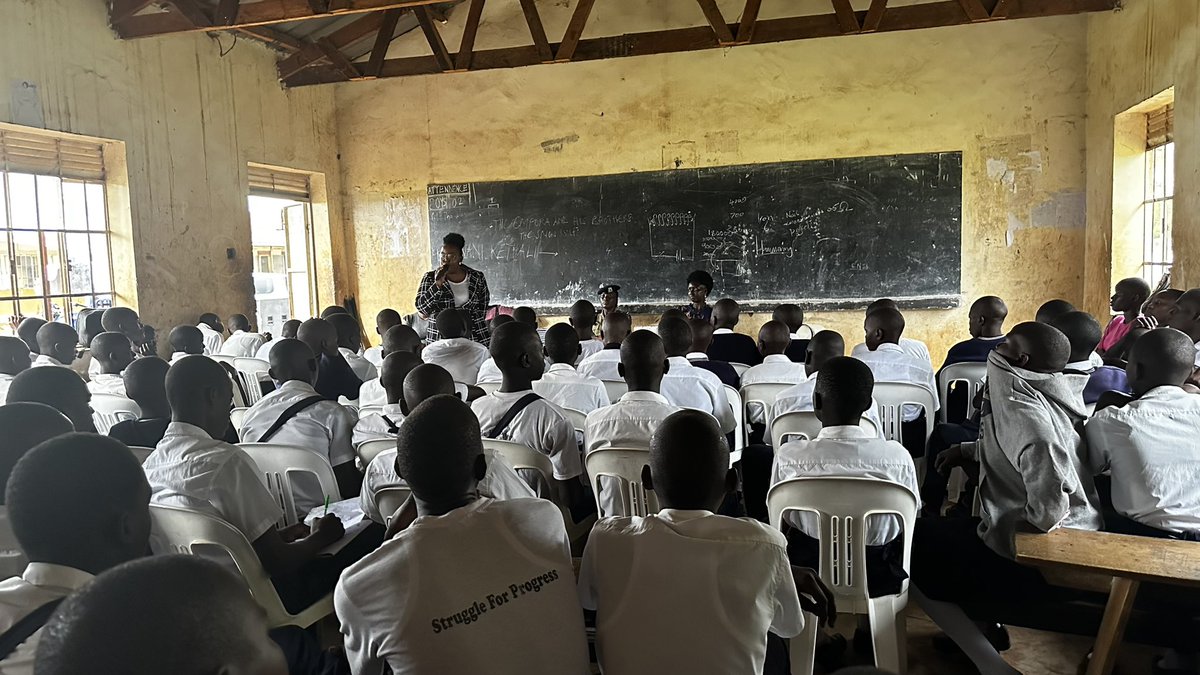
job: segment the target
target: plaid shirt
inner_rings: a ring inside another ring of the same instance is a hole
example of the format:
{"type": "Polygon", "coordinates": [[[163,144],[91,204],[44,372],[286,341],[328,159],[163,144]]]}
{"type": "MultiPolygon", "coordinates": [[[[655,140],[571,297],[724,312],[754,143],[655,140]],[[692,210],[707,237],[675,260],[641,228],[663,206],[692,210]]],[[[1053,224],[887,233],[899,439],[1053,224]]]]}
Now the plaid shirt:
{"type": "MultiPolygon", "coordinates": [[[[466,304],[458,308],[466,312],[470,319],[471,339],[486,346],[490,345],[490,334],[485,316],[490,300],[490,294],[484,274],[465,265],[461,265],[467,276],[469,298],[466,304]]],[[[453,293],[448,283],[439,288],[435,284],[435,271],[429,271],[422,277],[415,302],[416,310],[429,319],[426,340],[433,341],[440,339],[435,320],[438,313],[446,309],[455,308],[453,293]]]]}

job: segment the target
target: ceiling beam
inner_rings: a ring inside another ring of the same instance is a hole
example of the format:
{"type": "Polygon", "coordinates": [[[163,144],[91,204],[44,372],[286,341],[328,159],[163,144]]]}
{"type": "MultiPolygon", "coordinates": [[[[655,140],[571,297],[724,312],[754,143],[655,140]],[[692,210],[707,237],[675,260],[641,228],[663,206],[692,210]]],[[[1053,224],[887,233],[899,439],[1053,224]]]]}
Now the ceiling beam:
{"type": "Polygon", "coordinates": [[[736,38],[736,44],[747,44],[751,42],[761,5],[762,0],[747,0],[741,17],[736,38]]]}
{"type": "Polygon", "coordinates": [[[214,15],[214,23],[224,26],[229,26],[236,22],[239,10],[240,0],[220,0],[214,15]]]}
{"type": "MultiPolygon", "coordinates": [[[[339,50],[343,49],[368,36],[379,31],[387,14],[385,12],[365,15],[326,36],[326,40],[334,47],[339,50]]],[[[325,57],[325,52],[312,43],[308,43],[306,47],[294,54],[280,61],[277,66],[280,78],[285,80],[301,70],[325,57]]]]}
{"type": "Polygon", "coordinates": [[[1009,9],[1012,3],[1012,0],[999,0],[991,14],[991,18],[998,19],[1006,18],[1009,9]]]}
{"type": "Polygon", "coordinates": [[[990,20],[991,16],[980,0],[959,0],[959,4],[961,5],[963,10],[967,15],[970,21],[977,22],[990,20]]]}
{"type": "Polygon", "coordinates": [[[176,11],[182,15],[189,24],[197,28],[207,28],[213,25],[211,18],[197,5],[196,0],[167,0],[168,4],[174,7],[176,11]]]}
{"type": "Polygon", "coordinates": [[[336,71],[342,74],[347,81],[360,78],[362,74],[353,63],[330,41],[328,37],[317,40],[316,44],[324,54],[336,71]]]}
{"type": "Polygon", "coordinates": [[[832,0],[832,3],[838,23],[843,33],[850,34],[860,32],[861,26],[849,0],[832,0]]]}
{"type": "MultiPolygon", "coordinates": [[[[164,12],[118,17],[110,12],[110,18],[120,38],[131,39],[173,33],[235,29],[272,24],[342,16],[347,14],[364,13],[429,5],[447,0],[337,0],[330,6],[319,5],[315,10],[308,0],[260,0],[241,4],[236,22],[226,25],[194,25],[176,12],[164,12]],[[316,11],[324,6],[326,11],[316,11]]],[[[188,0],[194,5],[194,0],[188,0]]]]}
{"type": "MultiPolygon", "coordinates": [[[[571,60],[583,61],[714,49],[720,47],[710,26],[693,27],[576,40],[571,60]]],[[[971,24],[958,0],[940,0],[923,4],[889,7],[879,18],[878,32],[891,32],[971,24]]],[[[758,20],[750,44],[763,44],[844,35],[835,12],[829,14],[758,20]]],[[[1012,0],[1008,5],[1007,20],[1115,10],[1119,0],[1012,0]]],[[[472,71],[521,67],[544,62],[536,46],[525,46],[475,51],[471,66],[472,71]]],[[[379,77],[400,77],[440,73],[444,70],[433,56],[391,59],[384,61],[379,77]]],[[[313,68],[296,74],[284,82],[290,86],[302,86],[344,80],[342,74],[327,68],[313,68]]]]}
{"type": "Polygon", "coordinates": [[[872,0],[871,4],[868,10],[862,26],[862,32],[873,32],[877,31],[881,23],[887,8],[888,0],[872,0]]]}
{"type": "Polygon", "coordinates": [[[555,52],[555,61],[560,62],[570,61],[574,58],[575,52],[581,39],[588,19],[595,0],[579,0],[573,13],[563,38],[555,52]]]}
{"type": "Polygon", "coordinates": [[[464,30],[458,51],[455,58],[454,68],[457,72],[469,70],[474,50],[474,44],[484,6],[486,0],[471,0],[464,30]]]}
{"type": "Polygon", "coordinates": [[[369,59],[365,74],[370,77],[378,77],[389,47],[395,36],[395,30],[403,10],[388,10],[383,15],[381,26],[377,34],[369,59]]]}
{"type": "Polygon", "coordinates": [[[447,71],[453,69],[453,62],[428,7],[421,6],[414,10],[421,28],[442,71],[447,71]]]}
{"type": "Polygon", "coordinates": [[[535,46],[543,63],[553,62],[554,54],[549,43],[534,0],[519,0],[535,46]]]}
{"type": "Polygon", "coordinates": [[[247,27],[237,30],[237,32],[291,53],[297,52],[312,44],[305,40],[266,26],[247,27]]]}
{"type": "Polygon", "coordinates": [[[696,0],[699,5],[716,36],[720,45],[734,45],[735,39],[719,8],[716,4],[715,0],[696,0]]]}

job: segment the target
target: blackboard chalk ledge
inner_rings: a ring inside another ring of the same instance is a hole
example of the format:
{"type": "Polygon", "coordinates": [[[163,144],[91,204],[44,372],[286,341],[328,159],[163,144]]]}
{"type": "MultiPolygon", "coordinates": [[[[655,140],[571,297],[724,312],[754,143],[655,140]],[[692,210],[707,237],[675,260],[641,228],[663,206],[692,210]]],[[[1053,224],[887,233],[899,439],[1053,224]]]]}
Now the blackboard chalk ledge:
{"type": "MultiPolygon", "coordinates": [[[[869,304],[879,298],[825,299],[806,299],[802,298],[765,302],[739,302],[742,313],[749,314],[773,311],[778,304],[789,303],[798,304],[807,312],[854,311],[864,311],[869,304]]],[[[919,310],[947,310],[962,307],[965,303],[962,295],[939,296],[905,297],[891,296],[902,310],[912,309],[919,310]]],[[[668,309],[682,307],[685,302],[681,299],[673,303],[620,304],[620,310],[632,314],[660,314],[668,309]]],[[[569,305],[539,305],[533,301],[504,301],[505,306],[515,307],[523,305],[533,307],[540,316],[566,316],[569,312],[569,305]]],[[[719,299],[714,296],[711,300],[719,299]]]]}

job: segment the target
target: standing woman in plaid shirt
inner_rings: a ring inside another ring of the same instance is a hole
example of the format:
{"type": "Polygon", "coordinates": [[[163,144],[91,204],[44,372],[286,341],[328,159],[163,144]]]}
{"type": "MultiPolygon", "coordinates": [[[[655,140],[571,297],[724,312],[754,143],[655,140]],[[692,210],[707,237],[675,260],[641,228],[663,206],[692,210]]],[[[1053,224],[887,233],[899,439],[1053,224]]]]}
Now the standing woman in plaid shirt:
{"type": "Polygon", "coordinates": [[[425,273],[421,281],[415,302],[416,308],[422,317],[429,321],[426,338],[429,342],[440,338],[434,319],[441,310],[456,308],[464,312],[469,319],[471,339],[486,346],[490,344],[490,335],[484,315],[490,302],[490,294],[484,273],[463,264],[464,237],[456,233],[449,233],[444,237],[441,255],[441,266],[436,270],[425,273]]]}

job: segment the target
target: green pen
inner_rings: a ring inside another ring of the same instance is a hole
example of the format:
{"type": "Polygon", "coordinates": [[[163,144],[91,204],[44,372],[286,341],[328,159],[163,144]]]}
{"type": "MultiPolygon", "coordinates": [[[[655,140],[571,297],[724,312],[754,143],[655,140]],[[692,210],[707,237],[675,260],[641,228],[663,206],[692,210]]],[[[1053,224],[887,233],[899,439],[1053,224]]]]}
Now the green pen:
{"type": "Polygon", "coordinates": [[[329,513],[330,497],[328,494],[325,498],[324,509],[324,516],[328,516],[329,513]]]}

